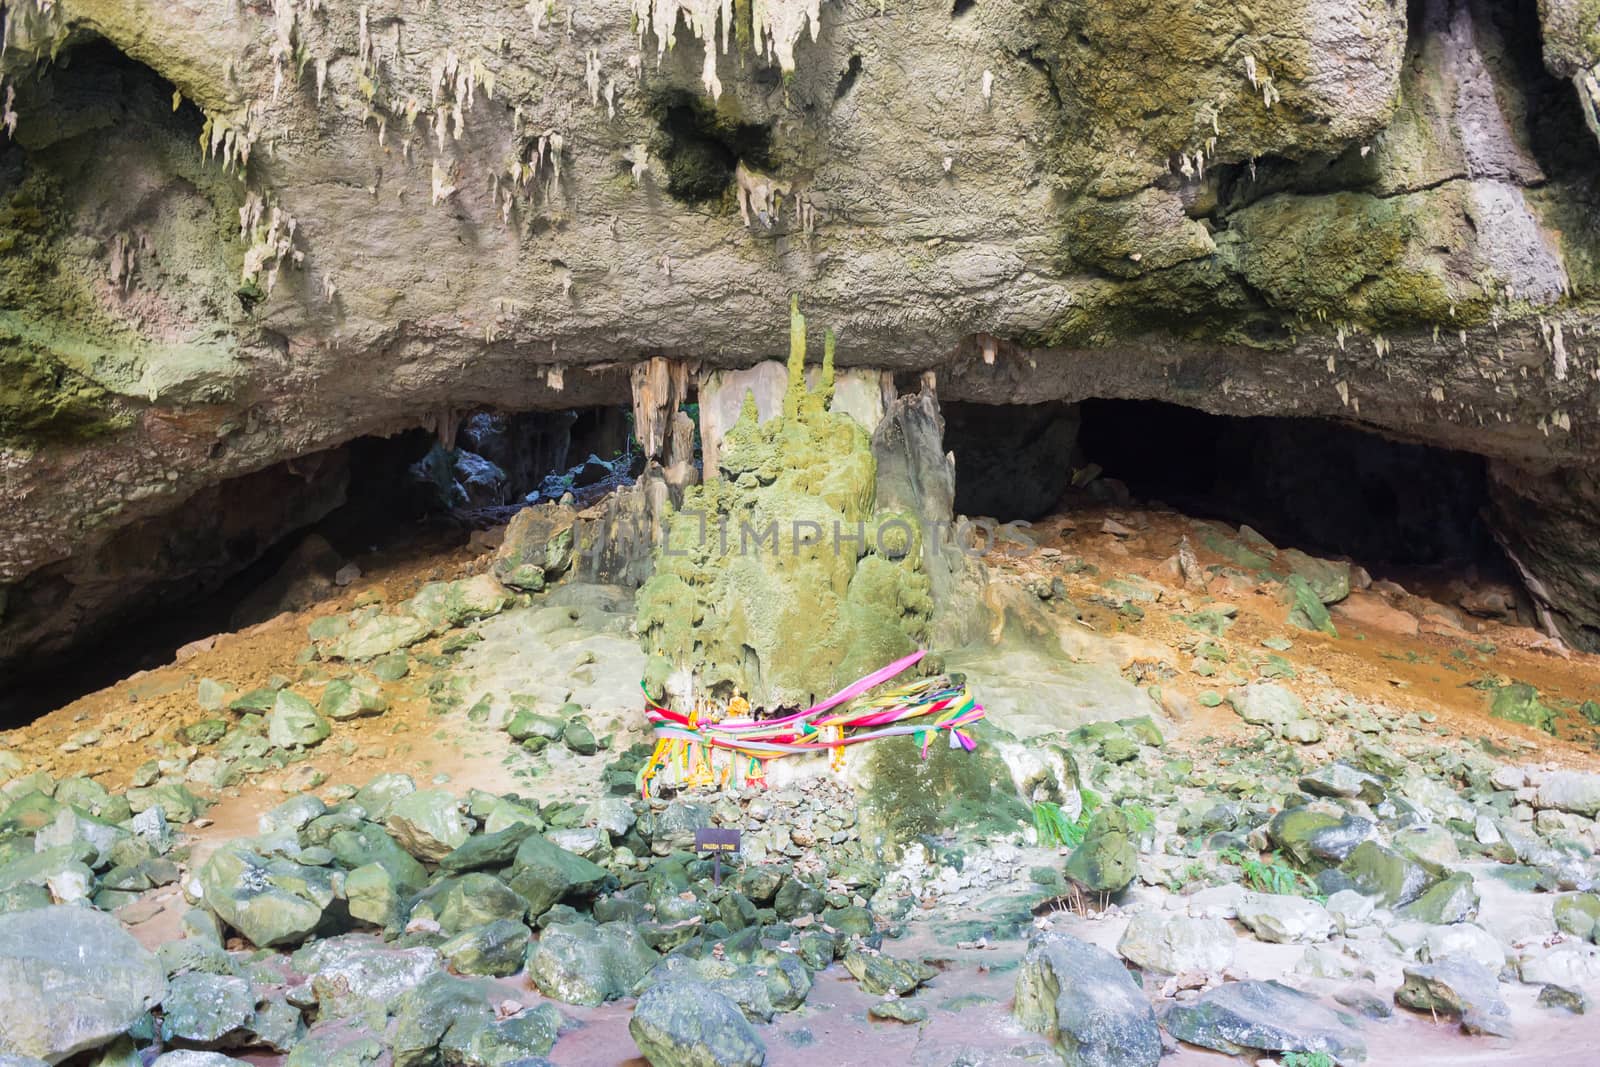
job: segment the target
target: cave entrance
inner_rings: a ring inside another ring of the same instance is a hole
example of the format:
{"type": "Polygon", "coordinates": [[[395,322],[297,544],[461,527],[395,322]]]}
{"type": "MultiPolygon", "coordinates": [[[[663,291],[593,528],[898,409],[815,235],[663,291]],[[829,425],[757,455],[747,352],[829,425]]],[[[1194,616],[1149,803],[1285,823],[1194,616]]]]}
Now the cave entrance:
{"type": "Polygon", "coordinates": [[[954,402],[945,405],[945,447],[955,454],[957,475],[956,510],[962,514],[1032,522],[1088,504],[1165,505],[1190,516],[1251,526],[1276,544],[1359,563],[1375,575],[1417,580],[1428,572],[1460,574],[1476,569],[1483,577],[1516,582],[1483,516],[1487,495],[1485,462],[1481,456],[1399,441],[1331,421],[1288,417],[1231,417],[1155,401],[1092,399],[1077,404],[989,405],[954,402]]]}
{"type": "Polygon", "coordinates": [[[212,486],[174,510],[122,529],[99,553],[38,572],[9,590],[0,647],[0,729],[14,727],[144,670],[167,665],[184,644],[238,630],[336,595],[363,574],[409,573],[419,561],[439,561],[466,548],[474,531],[503,523],[525,504],[569,498],[581,508],[634,481],[642,464],[627,407],[609,406],[562,411],[470,414],[451,425],[451,449],[432,430],[416,428],[386,436],[367,436],[212,486]]]}
{"type": "MultiPolygon", "coordinates": [[[[1424,567],[1462,567],[1503,562],[1481,513],[1487,501],[1485,465],[1481,456],[1399,441],[1329,421],[1307,418],[1222,416],[1152,401],[1090,400],[1081,404],[1078,444],[1083,464],[1097,464],[1103,478],[1120,482],[1134,500],[1164,503],[1189,515],[1252,526],[1270,540],[1324,556],[1348,558],[1373,570],[1424,567]]],[[[1092,473],[1080,465],[1079,480],[1092,473]]]]}

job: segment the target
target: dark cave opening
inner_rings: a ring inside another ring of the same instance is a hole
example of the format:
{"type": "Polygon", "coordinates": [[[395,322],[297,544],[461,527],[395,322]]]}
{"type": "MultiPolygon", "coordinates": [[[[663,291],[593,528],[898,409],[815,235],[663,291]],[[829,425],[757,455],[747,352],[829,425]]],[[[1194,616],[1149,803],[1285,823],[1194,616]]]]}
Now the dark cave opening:
{"type": "Polygon", "coordinates": [[[1190,515],[1252,526],[1272,541],[1322,555],[1348,558],[1370,568],[1468,566],[1498,559],[1498,552],[1481,514],[1488,497],[1483,457],[1395,440],[1326,420],[1285,417],[1230,417],[1152,401],[1090,400],[1080,405],[1079,447],[1085,464],[1096,464],[1138,501],[1164,503],[1190,515]]]}
{"type": "Polygon", "coordinates": [[[1092,399],[1079,404],[993,405],[946,403],[945,446],[956,455],[958,513],[1032,522],[1081,502],[1163,504],[1191,516],[1250,525],[1275,543],[1330,557],[1348,558],[1373,570],[1480,567],[1501,575],[1505,565],[1482,514],[1488,495],[1484,460],[1480,456],[1403,442],[1330,421],[1287,417],[1231,417],[1155,401],[1092,399]]]}
{"type": "Polygon", "coordinates": [[[512,413],[479,412],[461,420],[449,451],[431,430],[413,429],[387,436],[367,436],[210,487],[175,510],[121,530],[95,557],[39,572],[9,590],[0,642],[0,729],[14,727],[137,673],[170,664],[179,648],[212,635],[236,631],[335,595],[365,571],[458,549],[478,530],[505,522],[526,503],[569,498],[581,508],[632,482],[642,464],[627,408],[611,406],[564,411],[512,413]]]}

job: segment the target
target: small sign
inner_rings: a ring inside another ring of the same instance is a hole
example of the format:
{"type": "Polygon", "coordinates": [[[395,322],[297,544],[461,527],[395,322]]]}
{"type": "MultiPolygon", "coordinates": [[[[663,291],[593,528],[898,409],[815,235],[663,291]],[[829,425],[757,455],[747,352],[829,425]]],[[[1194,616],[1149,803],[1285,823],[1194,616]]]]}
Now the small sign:
{"type": "Polygon", "coordinates": [[[741,832],[737,829],[717,828],[698,828],[695,833],[695,851],[702,853],[715,853],[726,854],[737,853],[740,849],[741,832]]]}
{"type": "Polygon", "coordinates": [[[740,831],[736,829],[707,827],[695,829],[695,852],[703,854],[710,854],[713,858],[713,870],[714,884],[720,885],[721,861],[724,855],[730,856],[740,851],[740,831]]]}

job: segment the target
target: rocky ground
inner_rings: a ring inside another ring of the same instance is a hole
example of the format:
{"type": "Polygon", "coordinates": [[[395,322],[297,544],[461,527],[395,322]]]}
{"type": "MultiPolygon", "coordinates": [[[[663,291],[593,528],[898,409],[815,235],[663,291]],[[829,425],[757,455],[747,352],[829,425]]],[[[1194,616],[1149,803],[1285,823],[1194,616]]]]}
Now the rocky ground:
{"type": "Polygon", "coordinates": [[[983,802],[930,776],[947,822],[883,848],[877,758],[852,754],[839,777],[818,766],[775,767],[771,790],[689,791],[641,801],[633,778],[648,748],[636,686],[645,669],[627,593],[565,580],[533,594],[502,585],[528,557],[492,532],[463,547],[361,560],[362,576],[310,608],[187,647],[176,660],[0,736],[0,1061],[112,1065],[576,1064],[1023,1063],[1502,1063],[1574,1062],[1598,1033],[1586,1013],[1600,982],[1600,896],[1593,893],[1600,793],[1600,674],[1594,657],[1570,653],[1522,624],[1515,596],[1491,583],[1415,574],[1399,584],[1268,544],[1258,535],[1157,510],[1095,506],[1047,520],[984,557],[992,639],[944,653],[991,709],[979,733],[983,802]],[[741,827],[745,853],[720,886],[688,850],[696,826],[741,827]]]}

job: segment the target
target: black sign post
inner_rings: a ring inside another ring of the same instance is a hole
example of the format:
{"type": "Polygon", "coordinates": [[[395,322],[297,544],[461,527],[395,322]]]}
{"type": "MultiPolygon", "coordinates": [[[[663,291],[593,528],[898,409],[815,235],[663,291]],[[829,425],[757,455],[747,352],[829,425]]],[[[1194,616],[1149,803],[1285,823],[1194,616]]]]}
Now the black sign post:
{"type": "Polygon", "coordinates": [[[696,828],[694,848],[697,853],[703,854],[710,853],[713,857],[714,884],[720,886],[720,863],[723,856],[737,854],[740,849],[740,831],[736,829],[718,828],[696,828]]]}

